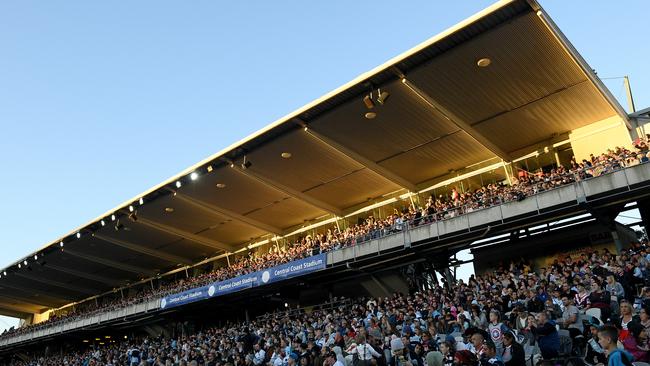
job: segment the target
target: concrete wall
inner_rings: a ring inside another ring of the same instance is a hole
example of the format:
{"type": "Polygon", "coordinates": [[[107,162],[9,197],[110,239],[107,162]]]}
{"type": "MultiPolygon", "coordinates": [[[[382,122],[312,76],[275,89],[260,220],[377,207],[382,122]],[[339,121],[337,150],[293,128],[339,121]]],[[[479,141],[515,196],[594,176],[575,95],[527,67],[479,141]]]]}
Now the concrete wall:
{"type": "Polygon", "coordinates": [[[595,151],[605,151],[608,149],[612,149],[618,146],[631,146],[632,139],[629,131],[621,119],[617,116],[614,116],[571,131],[569,137],[573,152],[575,157],[578,161],[589,158],[589,154],[595,151]]]}

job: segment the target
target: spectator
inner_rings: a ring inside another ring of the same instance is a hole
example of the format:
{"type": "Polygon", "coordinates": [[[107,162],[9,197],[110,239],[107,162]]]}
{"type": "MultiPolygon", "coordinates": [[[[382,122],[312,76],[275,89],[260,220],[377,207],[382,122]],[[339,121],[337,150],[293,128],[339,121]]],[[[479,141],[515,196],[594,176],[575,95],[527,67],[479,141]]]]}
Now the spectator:
{"type": "Polygon", "coordinates": [[[467,350],[463,350],[461,351],[457,351],[454,356],[454,364],[458,366],[476,366],[479,364],[478,360],[475,355],[471,352],[467,350]]]}
{"type": "Polygon", "coordinates": [[[628,324],[629,333],[627,337],[621,340],[625,350],[631,354],[634,357],[635,361],[644,362],[648,362],[650,359],[648,353],[649,350],[648,345],[648,336],[639,322],[633,321],[628,324]]]}
{"type": "Polygon", "coordinates": [[[536,326],[531,328],[533,334],[536,336],[539,348],[543,358],[546,359],[557,358],[559,354],[560,342],[559,335],[553,321],[548,319],[546,312],[539,312],[536,317],[536,326]]]}
{"type": "Polygon", "coordinates": [[[449,342],[445,341],[440,344],[440,352],[442,353],[443,357],[443,365],[446,366],[452,366],[454,363],[454,356],[455,352],[452,346],[449,342]]]}
{"type": "Polygon", "coordinates": [[[607,355],[607,366],[616,366],[631,365],[634,360],[633,356],[629,352],[617,348],[618,332],[616,328],[612,326],[606,325],[601,328],[598,333],[599,343],[605,351],[607,355]]]}
{"type": "Polygon", "coordinates": [[[606,292],[607,290],[610,294],[611,298],[610,303],[611,308],[613,313],[619,314],[619,301],[625,298],[625,292],[623,286],[619,283],[618,283],[613,275],[609,275],[607,278],[606,292]]]}
{"type": "Polygon", "coordinates": [[[342,362],[337,359],[337,355],[335,352],[331,351],[327,353],[327,356],[325,360],[325,366],[346,366],[342,362]]]}
{"type": "Polygon", "coordinates": [[[599,344],[598,333],[599,330],[602,325],[597,318],[592,317],[589,321],[589,333],[587,342],[586,346],[587,348],[586,352],[585,361],[590,364],[605,364],[607,361],[607,356],[603,347],[599,344]]]}
{"type": "Polygon", "coordinates": [[[573,304],[573,299],[566,295],[562,295],[562,301],[564,306],[564,310],[562,314],[562,317],[559,323],[565,329],[569,330],[571,338],[575,338],[583,333],[583,325],[578,308],[573,304]]]}
{"type": "Polygon", "coordinates": [[[525,352],[523,346],[517,342],[513,333],[511,332],[505,333],[503,338],[504,350],[501,356],[502,361],[505,363],[505,366],[512,366],[525,365],[525,352]]]}
{"type": "Polygon", "coordinates": [[[488,342],[486,346],[486,352],[485,356],[481,360],[481,366],[504,366],[504,363],[500,355],[497,354],[496,347],[492,342],[488,342]]]}
{"type": "Polygon", "coordinates": [[[488,331],[490,335],[491,339],[495,346],[499,354],[503,352],[503,334],[509,330],[500,320],[500,312],[495,309],[490,311],[489,319],[490,317],[490,322],[488,326],[488,331]]]}
{"type": "Polygon", "coordinates": [[[631,304],[626,300],[622,300],[620,306],[620,329],[619,339],[622,340],[626,339],[629,333],[628,325],[633,321],[633,309],[631,304]]]}

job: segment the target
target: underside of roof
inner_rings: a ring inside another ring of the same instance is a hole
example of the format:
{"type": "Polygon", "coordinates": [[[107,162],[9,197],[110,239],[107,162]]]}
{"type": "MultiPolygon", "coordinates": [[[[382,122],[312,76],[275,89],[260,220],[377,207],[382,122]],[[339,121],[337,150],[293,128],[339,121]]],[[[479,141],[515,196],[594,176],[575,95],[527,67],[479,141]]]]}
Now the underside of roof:
{"type": "Polygon", "coordinates": [[[271,125],[263,131],[197,165],[182,174],[148,191],[143,206],[132,200],[137,209],[137,221],[129,220],[128,203],[79,229],[80,238],[66,237],[62,250],[58,240],[37,253],[46,255],[19,269],[13,265],[0,280],[0,314],[24,316],[92,296],[132,282],[224,253],[231,253],[258,239],[284,235],[307,222],[336,216],[341,217],[373,199],[391,194],[414,192],[427,187],[433,179],[488,159],[509,161],[525,154],[529,148],[568,131],[617,115],[626,120],[620,107],[535,2],[502,1],[271,125]],[[362,98],[378,88],[391,94],[385,103],[368,110],[362,98]],[[202,172],[195,181],[183,178],[191,171],[202,172]],[[478,67],[478,59],[490,59],[489,67],[478,67]],[[117,232],[111,214],[121,221],[117,232]],[[369,111],[376,113],[374,120],[363,117],[369,111]],[[242,168],[244,155],[250,165],[242,168]],[[291,153],[291,158],[283,158],[282,153],[291,153]]]}

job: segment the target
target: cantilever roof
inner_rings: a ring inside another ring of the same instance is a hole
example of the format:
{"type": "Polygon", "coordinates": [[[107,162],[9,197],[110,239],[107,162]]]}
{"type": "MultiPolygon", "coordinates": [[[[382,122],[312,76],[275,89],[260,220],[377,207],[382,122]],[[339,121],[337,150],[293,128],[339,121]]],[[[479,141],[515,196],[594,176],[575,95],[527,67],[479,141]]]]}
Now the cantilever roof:
{"type": "Polygon", "coordinates": [[[285,234],[306,222],[345,214],[378,197],[422,189],[436,178],[475,163],[491,159],[509,160],[526,154],[554,136],[618,114],[627,123],[627,115],[535,1],[501,1],[307,105],[112,210],[28,256],[28,269],[10,266],[0,280],[0,313],[17,316],[63,305],[112,289],[122,284],[243,247],[255,239],[285,234]],[[372,120],[363,117],[367,110],[362,100],[371,88],[390,92],[387,102],[372,109],[378,115],[372,120]],[[113,213],[130,229],[114,231],[113,213]],[[129,205],[137,209],[137,223],[127,219],[129,205]],[[476,66],[480,58],[490,58],[491,64],[484,68],[476,66]],[[244,156],[252,165],[247,169],[240,168],[244,156]],[[187,175],[197,171],[200,177],[193,181],[187,175]],[[283,152],[291,152],[291,159],[281,158],[283,152]],[[46,255],[34,264],[33,255],[46,255]],[[65,241],[64,251],[59,249],[59,240],[65,241]]]}

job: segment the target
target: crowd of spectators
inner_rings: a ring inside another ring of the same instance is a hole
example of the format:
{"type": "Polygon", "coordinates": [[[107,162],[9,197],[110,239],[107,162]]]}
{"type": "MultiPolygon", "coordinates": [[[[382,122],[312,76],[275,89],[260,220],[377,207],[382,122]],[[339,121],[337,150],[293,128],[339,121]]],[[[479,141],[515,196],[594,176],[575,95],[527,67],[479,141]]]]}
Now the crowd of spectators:
{"type": "Polygon", "coordinates": [[[404,366],[556,364],[562,360],[572,359],[591,364],[626,365],[633,361],[650,361],[650,315],[650,287],[646,287],[650,278],[650,251],[645,242],[636,244],[617,256],[605,249],[598,251],[587,249],[583,253],[557,259],[547,267],[535,269],[524,260],[498,266],[482,275],[449,283],[440,282],[408,294],[396,293],[389,297],[349,299],[337,306],[311,311],[280,311],[266,314],[252,321],[205,328],[188,335],[124,340],[102,345],[96,344],[69,354],[37,357],[27,362],[14,360],[16,366],[79,366],[102,365],[157,366],[161,365],[254,366],[404,366]]]}
{"type": "Polygon", "coordinates": [[[517,200],[522,200],[531,195],[577,181],[601,175],[629,166],[648,162],[648,146],[644,140],[635,142],[634,151],[620,147],[578,162],[573,159],[568,166],[559,166],[547,171],[532,173],[520,168],[516,178],[512,178],[511,185],[504,182],[489,184],[473,191],[461,192],[455,187],[445,196],[430,196],[422,206],[413,203],[401,211],[395,209],[393,213],[384,218],[369,217],[358,224],[346,228],[332,227],[323,232],[298,238],[294,243],[282,247],[274,246],[266,253],[252,251],[246,256],[239,257],[228,265],[191,277],[161,283],[154,287],[142,286],[135,291],[131,291],[125,296],[121,292],[89,300],[56,312],[47,321],[34,325],[26,326],[3,333],[0,338],[66,321],[74,320],[110,309],[120,308],[218,281],[228,279],[320,253],[338,249],[403,230],[408,226],[416,226],[454,217],[480,209],[517,200]]]}

